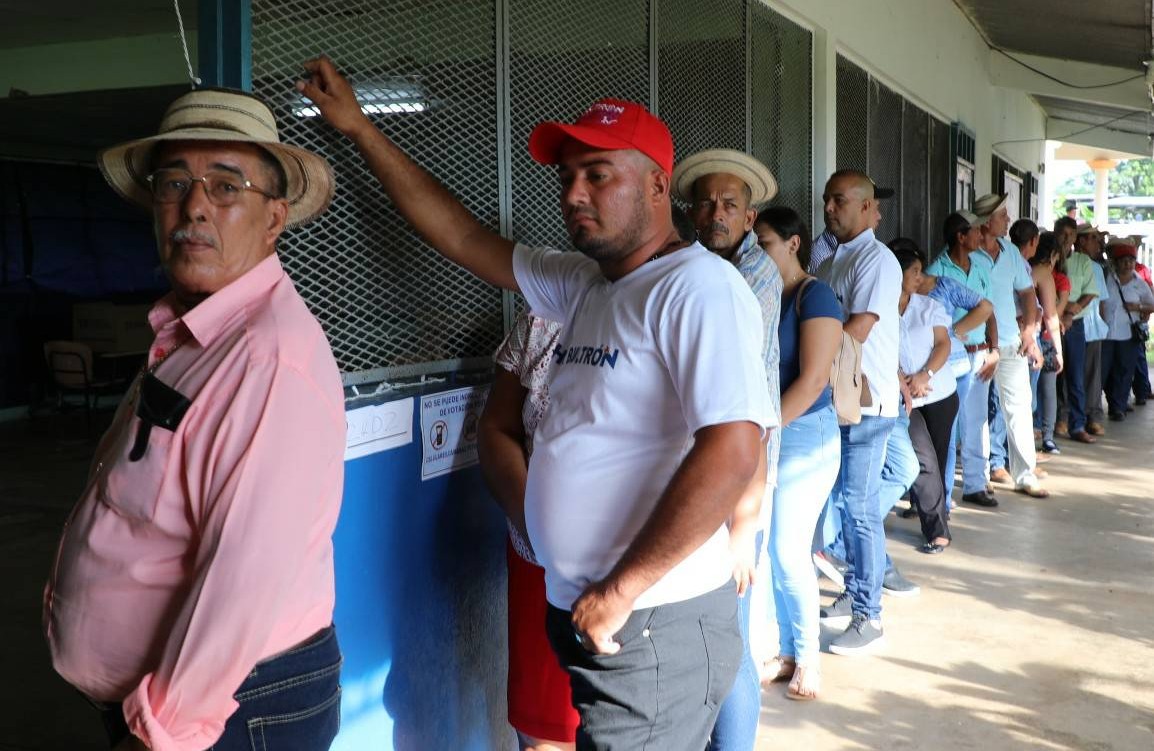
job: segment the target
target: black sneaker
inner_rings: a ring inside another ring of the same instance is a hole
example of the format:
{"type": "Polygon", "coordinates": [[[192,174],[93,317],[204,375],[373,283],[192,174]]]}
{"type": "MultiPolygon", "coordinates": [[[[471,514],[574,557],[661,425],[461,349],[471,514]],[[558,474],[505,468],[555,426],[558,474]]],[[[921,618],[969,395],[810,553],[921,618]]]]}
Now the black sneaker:
{"type": "Polygon", "coordinates": [[[848,592],[843,591],[830,605],[820,609],[819,614],[821,620],[828,623],[834,621],[847,619],[852,616],[852,599],[848,592]]]}
{"type": "Polygon", "coordinates": [[[966,503],[980,506],[990,508],[998,506],[998,502],[995,496],[991,493],[987,491],[978,491],[973,493],[964,494],[961,500],[966,503]]]}
{"type": "Polygon", "coordinates": [[[1061,453],[1059,448],[1053,440],[1044,440],[1041,449],[1043,453],[1047,454],[1060,455],[1061,453]]]}
{"type": "Polygon", "coordinates": [[[883,579],[882,590],[884,594],[896,597],[913,597],[919,595],[921,591],[921,587],[906,579],[894,566],[886,571],[883,579]]]}
{"type": "Polygon", "coordinates": [[[863,614],[854,614],[847,629],[830,643],[829,649],[831,653],[847,656],[856,656],[870,654],[884,645],[884,633],[881,627],[880,621],[871,621],[863,614]]]}

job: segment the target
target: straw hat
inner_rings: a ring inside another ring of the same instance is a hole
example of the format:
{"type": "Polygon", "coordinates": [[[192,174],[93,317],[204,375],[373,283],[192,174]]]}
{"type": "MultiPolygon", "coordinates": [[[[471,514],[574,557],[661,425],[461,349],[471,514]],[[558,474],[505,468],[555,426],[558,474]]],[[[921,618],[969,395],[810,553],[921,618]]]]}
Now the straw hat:
{"type": "Polygon", "coordinates": [[[769,201],[778,193],[777,183],[771,171],[760,161],[740,151],[728,149],[713,149],[696,153],[679,162],[673,172],[672,178],[675,197],[684,202],[693,203],[693,186],[697,179],[709,174],[722,173],[734,175],[743,181],[749,186],[752,195],[751,204],[756,205],[769,201]]]}
{"type": "Polygon", "coordinates": [[[991,216],[1006,205],[1008,198],[1008,194],[1004,193],[1000,194],[991,193],[982,196],[975,201],[973,208],[973,212],[978,218],[981,224],[987,224],[991,216]]]}
{"type": "Polygon", "coordinates": [[[166,141],[213,141],[251,143],[264,149],[280,163],[286,176],[288,211],[286,225],[292,227],[303,225],[323,213],[332,199],[335,184],[331,168],[324,158],[306,150],[281,143],[272,112],[263,101],[246,92],[220,89],[200,89],[184,94],[169,106],[160,125],[158,135],[132,141],[106,149],[98,155],[99,166],[109,184],[129,202],[150,209],[153,203],[152,194],[146,179],[150,169],[151,153],[157,144],[166,141]]]}

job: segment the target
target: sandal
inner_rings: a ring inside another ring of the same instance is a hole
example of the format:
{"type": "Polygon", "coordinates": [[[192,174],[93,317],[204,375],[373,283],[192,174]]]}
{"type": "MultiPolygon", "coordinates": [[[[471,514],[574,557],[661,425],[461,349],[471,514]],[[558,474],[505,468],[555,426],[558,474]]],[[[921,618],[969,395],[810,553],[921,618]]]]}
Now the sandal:
{"type": "Polygon", "coordinates": [[[760,682],[764,684],[776,683],[790,680],[796,670],[796,661],[791,657],[779,655],[772,659],[763,663],[761,673],[760,682]]]}
{"type": "Polygon", "coordinates": [[[820,672],[816,666],[797,665],[787,689],[786,698],[797,701],[811,701],[817,699],[820,688],[820,672]]]}

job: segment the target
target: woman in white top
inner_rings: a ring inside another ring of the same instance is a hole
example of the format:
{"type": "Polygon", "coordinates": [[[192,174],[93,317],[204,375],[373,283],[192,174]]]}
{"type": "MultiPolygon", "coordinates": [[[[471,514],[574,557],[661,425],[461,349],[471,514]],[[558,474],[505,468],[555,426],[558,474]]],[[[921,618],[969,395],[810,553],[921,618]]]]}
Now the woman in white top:
{"type": "Polygon", "coordinates": [[[1119,243],[1109,246],[1114,271],[1107,282],[1109,297],[1101,303],[1103,317],[1108,327],[1107,339],[1103,342],[1102,366],[1109,418],[1116,421],[1124,420],[1128,404],[1129,395],[1138,358],[1144,355],[1147,318],[1154,312],[1154,294],[1144,280],[1135,274],[1137,250],[1132,244],[1119,243]]]}
{"type": "Polygon", "coordinates": [[[958,409],[955,378],[952,370],[947,367],[951,346],[949,335],[952,317],[939,302],[916,292],[922,281],[923,258],[919,250],[903,247],[893,251],[903,271],[902,291],[899,301],[900,324],[899,347],[900,375],[913,399],[906,407],[910,412],[909,434],[921,467],[909,493],[920,518],[925,542],[919,550],[928,554],[942,553],[952,540],[948,525],[949,503],[942,469],[946,463],[950,434],[958,409]]]}

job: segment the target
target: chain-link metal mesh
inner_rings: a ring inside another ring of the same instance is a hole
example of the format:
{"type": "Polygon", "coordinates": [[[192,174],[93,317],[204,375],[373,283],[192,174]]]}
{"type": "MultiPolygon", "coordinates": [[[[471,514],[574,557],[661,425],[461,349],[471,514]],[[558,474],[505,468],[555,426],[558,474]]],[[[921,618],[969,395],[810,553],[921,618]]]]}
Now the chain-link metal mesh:
{"type": "Polygon", "coordinates": [[[602,0],[568,4],[557,0],[512,0],[509,9],[509,91],[512,209],[511,235],[519,241],[538,246],[569,247],[559,208],[556,172],[533,161],[525,148],[532,128],[543,119],[571,121],[596,100],[607,96],[649,104],[648,7],[647,0],[602,0]]]}
{"type": "Polygon", "coordinates": [[[812,34],[759,2],[753,2],[751,9],[751,79],[752,101],[751,124],[751,153],[768,165],[778,180],[779,192],[773,203],[790,207],[808,221],[812,213],[812,34]]]}
{"type": "Polygon", "coordinates": [[[929,117],[926,112],[906,101],[903,114],[901,140],[902,164],[901,185],[897,192],[901,207],[901,234],[915,240],[921,248],[928,249],[928,209],[929,117]]]}
{"type": "Polygon", "coordinates": [[[723,148],[746,150],[745,9],[743,0],[663,0],[657,4],[658,56],[658,88],[657,111],[673,133],[677,161],[702,149],[723,148]]]}
{"type": "Polygon", "coordinates": [[[930,212],[927,253],[930,258],[934,258],[943,244],[943,230],[946,217],[952,212],[952,197],[954,182],[954,166],[951,155],[951,130],[948,124],[931,116],[930,121],[930,163],[929,192],[930,212]]]}
{"type": "Polygon", "coordinates": [[[307,227],[284,235],[280,249],[286,268],[327,333],[345,375],[369,371],[378,376],[437,369],[436,363],[489,356],[504,333],[502,294],[444,260],[422,243],[391,205],[351,144],[324,123],[292,87],[304,59],[324,51],[350,79],[373,123],[437,177],[485,224],[525,243],[568,246],[559,215],[555,172],[532,161],[525,148],[531,127],[544,119],[571,119],[599,97],[612,96],[654,105],[673,131],[678,158],[706,147],[756,148],[782,181],[783,196],[800,210],[810,201],[811,35],[754,0],[623,0],[504,0],[253,0],[253,90],[271,102],[284,140],[327,156],[337,173],[337,192],[329,213],[307,227]],[[747,86],[774,92],[754,113],[747,111],[747,86]],[[760,32],[768,38],[748,40],[747,11],[760,32]],[[759,62],[747,73],[747,45],[759,62]]]}
{"type": "Polygon", "coordinates": [[[283,139],[327,156],[337,172],[337,192],[330,211],[306,228],[285,234],[280,249],[286,268],[327,333],[341,369],[347,372],[491,354],[502,334],[501,294],[427,248],[394,210],[354,149],[319,118],[291,88],[304,58],[321,51],[330,54],[350,80],[375,124],[447,185],[481,221],[497,228],[499,195],[498,184],[496,86],[493,73],[495,13],[493,3],[452,1],[395,3],[299,0],[295,2],[253,1],[253,90],[272,102],[283,139]]]}
{"type": "Polygon", "coordinates": [[[869,107],[868,172],[876,184],[897,191],[895,197],[880,202],[881,223],[877,231],[878,238],[885,241],[904,233],[901,225],[902,177],[902,120],[904,100],[900,95],[875,80],[871,80],[869,87],[869,107]]]}
{"type": "Polygon", "coordinates": [[[870,77],[864,70],[839,54],[836,64],[836,156],[838,169],[856,169],[868,172],[869,108],[869,89],[870,77]]]}

